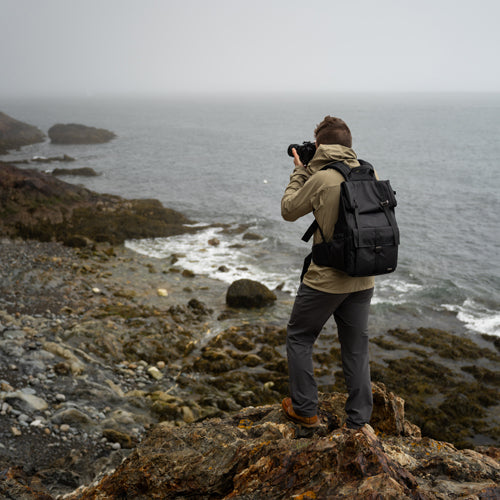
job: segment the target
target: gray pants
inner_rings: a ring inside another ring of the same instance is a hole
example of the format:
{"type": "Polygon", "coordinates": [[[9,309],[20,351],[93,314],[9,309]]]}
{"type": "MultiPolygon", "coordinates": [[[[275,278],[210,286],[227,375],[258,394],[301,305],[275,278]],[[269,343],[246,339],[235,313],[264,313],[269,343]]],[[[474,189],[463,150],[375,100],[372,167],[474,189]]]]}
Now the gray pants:
{"type": "Polygon", "coordinates": [[[330,294],[313,289],[302,283],[299,287],[287,329],[287,339],[286,343],[288,360],[290,394],[294,410],[299,416],[310,417],[317,414],[318,397],[317,386],[314,376],[312,355],[313,345],[327,320],[333,315],[337,326],[341,349],[342,365],[348,392],[348,398],[346,403],[347,427],[357,428],[369,422],[373,406],[369,364],[367,324],[370,304],[374,288],[348,294],[330,294]]]}

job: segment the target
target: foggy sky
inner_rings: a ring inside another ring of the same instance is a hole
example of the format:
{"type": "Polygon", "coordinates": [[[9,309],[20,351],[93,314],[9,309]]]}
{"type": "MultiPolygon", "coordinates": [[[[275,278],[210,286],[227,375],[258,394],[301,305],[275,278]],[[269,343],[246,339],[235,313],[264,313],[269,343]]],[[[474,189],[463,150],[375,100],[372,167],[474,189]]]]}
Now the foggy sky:
{"type": "Polygon", "coordinates": [[[500,91],[500,66],[497,59],[500,46],[500,0],[490,0],[274,0],[0,0],[0,96],[55,94],[81,95],[197,92],[392,91],[500,91]]]}

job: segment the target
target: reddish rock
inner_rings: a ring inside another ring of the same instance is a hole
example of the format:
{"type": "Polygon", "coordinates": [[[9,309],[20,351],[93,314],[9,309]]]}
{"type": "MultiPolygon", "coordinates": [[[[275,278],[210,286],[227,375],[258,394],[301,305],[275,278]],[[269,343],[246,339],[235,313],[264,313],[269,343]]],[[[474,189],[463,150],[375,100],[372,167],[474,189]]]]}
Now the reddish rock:
{"type": "Polygon", "coordinates": [[[360,499],[387,498],[440,499],[461,497],[494,498],[499,496],[500,464],[490,457],[471,450],[458,450],[451,445],[426,438],[404,436],[404,423],[403,403],[379,386],[375,388],[376,414],[387,414],[391,424],[379,419],[374,428],[368,426],[356,431],[344,427],[331,430],[329,422],[342,420],[341,414],[327,420],[327,414],[338,407],[344,395],[334,394],[323,397],[319,407],[323,425],[317,432],[302,430],[284,418],[278,404],[244,409],[232,418],[207,420],[179,428],[165,423],[157,426],[150,435],[115,472],[104,478],[96,485],[81,489],[67,496],[66,500],[95,500],[119,498],[157,499],[194,498],[248,499],[252,498],[297,499],[355,498],[360,499]],[[384,434],[393,427],[397,435],[384,434]]]}

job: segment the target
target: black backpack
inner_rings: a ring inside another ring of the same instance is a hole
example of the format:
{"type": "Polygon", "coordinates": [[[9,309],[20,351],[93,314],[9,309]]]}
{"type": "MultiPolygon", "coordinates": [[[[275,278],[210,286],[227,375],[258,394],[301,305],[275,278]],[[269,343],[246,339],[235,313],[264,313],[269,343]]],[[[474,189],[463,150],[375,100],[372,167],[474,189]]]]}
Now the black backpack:
{"type": "Polygon", "coordinates": [[[333,169],[341,173],[345,180],[340,187],[339,213],[332,238],[328,242],[316,219],[301,239],[308,242],[315,230],[319,229],[323,242],[313,245],[312,254],[306,258],[306,262],[312,258],[315,264],[335,268],[355,277],[379,275],[393,272],[397,267],[398,246],[400,241],[399,232],[394,210],[397,204],[395,194],[388,180],[377,180],[372,165],[360,159],[360,166],[351,168],[341,162],[330,163],[321,170],[333,169]]]}

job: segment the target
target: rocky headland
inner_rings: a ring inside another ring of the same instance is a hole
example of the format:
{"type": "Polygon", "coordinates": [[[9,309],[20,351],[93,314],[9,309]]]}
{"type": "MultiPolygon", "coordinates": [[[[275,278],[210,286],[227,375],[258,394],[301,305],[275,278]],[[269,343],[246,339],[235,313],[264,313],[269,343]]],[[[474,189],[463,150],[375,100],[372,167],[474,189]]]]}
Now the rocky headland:
{"type": "Polygon", "coordinates": [[[117,245],[128,239],[178,234],[188,230],[185,225],[190,221],[180,213],[164,207],[156,200],[141,199],[135,200],[126,200],[117,196],[95,193],[83,187],[67,183],[37,170],[23,169],[0,161],[0,230],[2,234],[12,237],[32,238],[44,241],[57,240],[73,246],[85,246],[89,241],[100,242],[107,241],[117,245]]]}
{"type": "Polygon", "coordinates": [[[45,135],[36,127],[15,119],[0,111],[0,155],[6,154],[9,150],[18,149],[24,146],[45,141],[45,135]]]}
{"type": "Polygon", "coordinates": [[[278,404],[288,392],[286,354],[284,348],[286,318],[276,312],[291,306],[292,298],[276,289],[273,300],[251,309],[227,305],[227,286],[176,266],[176,254],[161,260],[138,255],[122,245],[123,239],[141,236],[148,222],[148,235],[167,235],[189,230],[187,218],[154,202],[100,195],[40,173],[0,164],[1,255],[0,266],[0,498],[25,499],[183,498],[497,498],[499,494],[499,384],[500,340],[487,336],[468,337],[434,329],[380,331],[372,337],[371,360],[375,408],[371,426],[356,433],[343,428],[345,392],[340,363],[340,346],[333,330],[324,330],[315,351],[315,369],[323,396],[321,404],[322,429],[310,435],[284,419],[278,404]]]}

